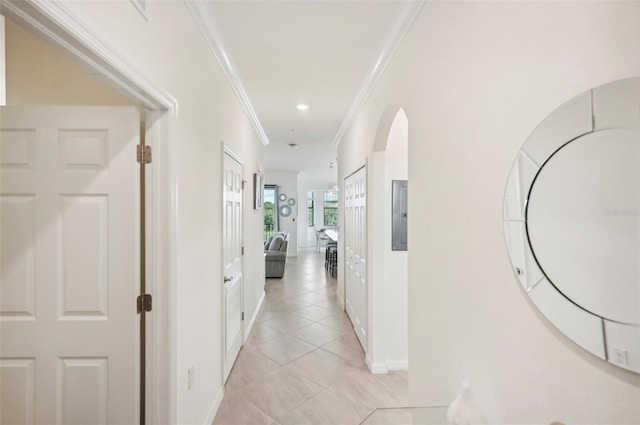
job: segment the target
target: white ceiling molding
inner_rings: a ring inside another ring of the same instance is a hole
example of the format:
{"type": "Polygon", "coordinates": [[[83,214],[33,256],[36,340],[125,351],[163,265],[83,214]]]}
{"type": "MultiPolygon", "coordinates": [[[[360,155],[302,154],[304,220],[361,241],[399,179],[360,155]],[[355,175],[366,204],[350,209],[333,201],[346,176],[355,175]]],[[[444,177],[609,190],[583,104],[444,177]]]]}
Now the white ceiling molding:
{"type": "Polygon", "coordinates": [[[86,26],[59,2],[55,0],[0,0],[0,12],[19,22],[25,24],[56,44],[101,75],[131,97],[142,103],[146,107],[153,110],[170,110],[177,115],[178,101],[168,93],[154,84],[143,75],[132,67],[104,42],[96,33],[86,26]]]}
{"type": "Polygon", "coordinates": [[[377,82],[399,46],[406,34],[425,4],[425,1],[418,1],[414,2],[407,2],[401,11],[400,16],[396,24],[392,29],[377,59],[371,68],[366,77],[352,105],[334,138],[333,145],[337,146],[341,141],[350,128],[377,82]]]}
{"type": "Polygon", "coordinates": [[[144,20],[148,22],[148,18],[146,12],[146,0],[130,0],[132,4],[141,15],[144,19],[144,20]]]}
{"type": "Polygon", "coordinates": [[[206,2],[198,1],[184,0],[185,3],[192,15],[203,35],[211,51],[216,58],[242,106],[253,125],[260,139],[265,146],[270,143],[262,125],[259,120],[251,101],[245,90],[240,77],[236,71],[224,46],[211,11],[206,5],[206,2]]]}

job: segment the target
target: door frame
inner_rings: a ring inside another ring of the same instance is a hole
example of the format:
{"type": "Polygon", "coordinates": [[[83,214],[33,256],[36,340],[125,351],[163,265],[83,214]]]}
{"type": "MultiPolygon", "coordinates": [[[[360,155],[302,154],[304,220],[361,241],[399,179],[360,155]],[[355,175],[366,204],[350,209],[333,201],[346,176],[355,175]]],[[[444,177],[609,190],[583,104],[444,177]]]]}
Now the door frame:
{"type": "Polygon", "coordinates": [[[111,49],[104,40],[71,13],[60,2],[32,2],[9,0],[1,0],[0,13],[22,25],[30,31],[47,39],[67,54],[111,83],[114,88],[134,103],[144,107],[146,114],[146,127],[144,131],[145,143],[153,148],[153,161],[147,169],[148,176],[146,193],[147,205],[145,217],[148,231],[146,235],[147,253],[146,263],[148,292],[153,294],[154,314],[147,317],[147,363],[150,367],[146,378],[147,395],[146,399],[147,423],[175,423],[177,419],[177,396],[172,382],[176,382],[176,296],[177,281],[176,258],[176,218],[177,180],[175,170],[170,161],[172,145],[169,135],[169,130],[173,116],[177,115],[178,103],[170,94],[138,72],[124,59],[111,49]]]}
{"type": "MultiPolygon", "coordinates": [[[[225,167],[224,169],[225,154],[242,165],[242,180],[241,184],[242,208],[240,215],[242,221],[241,226],[241,246],[244,247],[244,241],[245,233],[244,224],[245,194],[244,190],[246,181],[244,179],[244,169],[245,161],[223,142],[221,144],[222,149],[221,160],[221,178],[222,188],[220,201],[222,218],[220,229],[220,234],[224,236],[224,207],[225,209],[224,197],[225,167]]],[[[221,321],[222,349],[221,374],[222,378],[221,386],[224,387],[226,381],[225,377],[226,355],[225,351],[226,329],[226,320],[225,322],[226,308],[224,294],[224,285],[221,285],[221,321]]],[[[243,315],[245,310],[244,289],[245,261],[241,256],[241,270],[242,278],[240,282],[240,293],[243,315]]],[[[244,323],[241,323],[240,329],[241,347],[244,346],[245,338],[245,334],[244,323]]],[[[220,237],[221,261],[224,261],[224,239],[220,237]]],[[[221,268],[222,272],[219,282],[223,282],[224,278],[224,263],[221,268]]]]}

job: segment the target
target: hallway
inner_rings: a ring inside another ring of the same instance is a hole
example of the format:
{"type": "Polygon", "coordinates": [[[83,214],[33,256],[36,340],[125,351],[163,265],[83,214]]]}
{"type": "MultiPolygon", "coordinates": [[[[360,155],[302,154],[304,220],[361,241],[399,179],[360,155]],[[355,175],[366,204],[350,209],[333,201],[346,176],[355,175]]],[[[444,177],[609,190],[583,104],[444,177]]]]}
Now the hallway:
{"type": "Polygon", "coordinates": [[[266,298],[247,342],[242,349],[225,387],[225,395],[213,424],[297,424],[384,424],[396,410],[377,410],[407,406],[407,372],[394,372],[384,375],[373,375],[368,371],[363,353],[346,313],[342,311],[336,293],[336,279],[330,277],[324,268],[324,254],[309,250],[300,250],[297,258],[288,258],[284,279],[266,279],[266,298]]]}

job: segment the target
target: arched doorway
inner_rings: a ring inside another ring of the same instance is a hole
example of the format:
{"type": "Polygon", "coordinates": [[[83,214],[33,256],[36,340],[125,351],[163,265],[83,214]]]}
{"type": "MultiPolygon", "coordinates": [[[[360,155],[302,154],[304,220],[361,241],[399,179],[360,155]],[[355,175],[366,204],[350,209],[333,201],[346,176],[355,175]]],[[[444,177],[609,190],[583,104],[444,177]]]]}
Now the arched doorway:
{"type": "Polygon", "coordinates": [[[390,370],[408,370],[408,316],[407,299],[408,275],[407,250],[394,249],[392,239],[392,193],[393,181],[408,181],[408,119],[402,107],[389,108],[380,120],[370,164],[370,221],[371,285],[369,330],[371,337],[367,353],[367,360],[372,373],[385,373],[390,370]]]}

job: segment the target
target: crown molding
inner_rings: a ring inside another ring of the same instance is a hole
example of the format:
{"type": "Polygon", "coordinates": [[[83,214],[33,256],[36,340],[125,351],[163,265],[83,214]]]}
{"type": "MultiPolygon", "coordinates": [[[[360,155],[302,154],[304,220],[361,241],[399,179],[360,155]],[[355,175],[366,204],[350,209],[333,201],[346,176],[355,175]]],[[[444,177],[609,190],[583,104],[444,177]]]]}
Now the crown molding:
{"type": "Polygon", "coordinates": [[[350,128],[379,79],[385,70],[409,29],[424,6],[425,1],[413,1],[405,3],[398,20],[392,29],[381,51],[373,65],[370,69],[353,103],[335,136],[333,142],[333,146],[338,146],[350,128]]]}
{"type": "Polygon", "coordinates": [[[132,67],[92,30],[84,24],[57,0],[0,0],[0,12],[21,23],[25,24],[53,42],[104,77],[125,93],[140,102],[146,107],[153,110],[170,110],[177,115],[178,101],[168,93],[154,84],[141,73],[132,67]]]}
{"type": "Polygon", "coordinates": [[[231,86],[260,139],[265,146],[270,143],[262,125],[259,120],[251,101],[237,72],[236,72],[219,34],[215,20],[210,10],[204,1],[200,1],[184,0],[187,7],[193,17],[213,55],[215,56],[231,86]]]}

